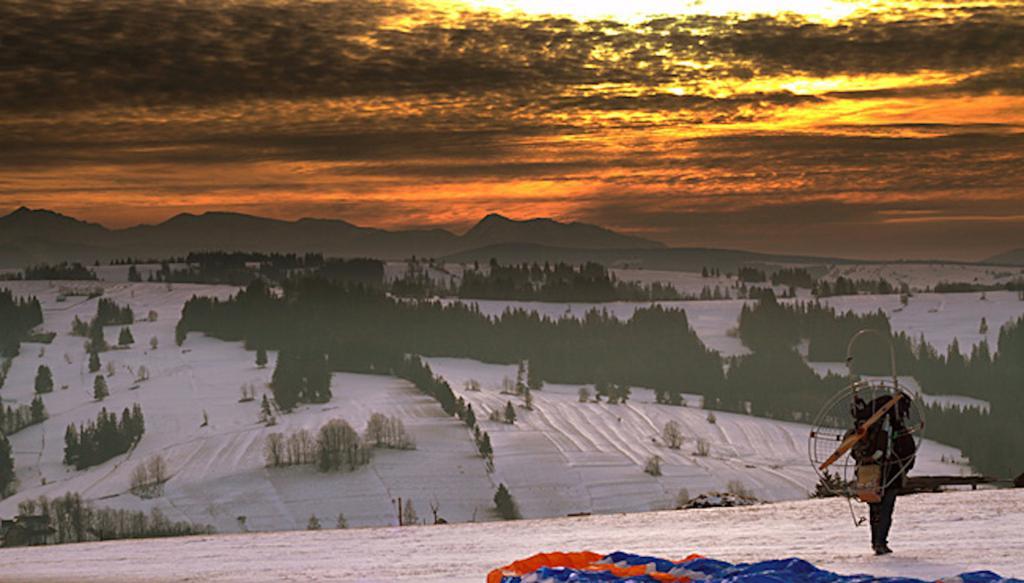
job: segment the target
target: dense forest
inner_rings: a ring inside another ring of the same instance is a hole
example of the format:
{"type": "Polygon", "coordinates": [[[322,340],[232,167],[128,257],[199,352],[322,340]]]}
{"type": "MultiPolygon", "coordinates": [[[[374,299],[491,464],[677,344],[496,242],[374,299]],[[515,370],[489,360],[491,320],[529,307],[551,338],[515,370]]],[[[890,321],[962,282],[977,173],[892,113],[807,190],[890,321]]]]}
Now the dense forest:
{"type": "MultiPolygon", "coordinates": [[[[175,262],[161,261],[159,270],[149,274],[148,281],[157,282],[246,285],[258,278],[279,282],[299,274],[315,274],[333,281],[343,281],[370,286],[382,286],[384,278],[384,262],[373,259],[350,259],[326,258],[320,253],[292,254],[241,252],[195,252],[175,262]]],[[[130,267],[129,276],[130,281],[142,281],[142,277],[133,263],[130,267]]]]}
{"type": "Polygon", "coordinates": [[[457,292],[458,297],[470,299],[494,299],[563,302],[592,302],[674,300],[686,299],[671,285],[655,282],[650,285],[620,281],[601,264],[592,263],[576,266],[567,263],[545,264],[500,265],[492,259],[488,270],[470,269],[465,271],[457,292]]]}
{"type": "MultiPolygon", "coordinates": [[[[679,292],[671,284],[656,282],[647,285],[636,282],[619,280],[603,265],[590,262],[579,266],[566,263],[526,263],[515,265],[501,265],[493,258],[485,269],[476,263],[463,271],[461,279],[446,270],[445,266],[431,261],[426,262],[408,261],[405,273],[389,283],[389,291],[396,296],[414,298],[443,297],[456,297],[466,299],[492,299],[526,301],[575,302],[596,303],[618,301],[658,301],[699,299],[679,292]]],[[[724,294],[719,290],[719,300],[724,294]]],[[[706,296],[713,292],[708,289],[706,296]]]]}
{"type": "Polygon", "coordinates": [[[39,302],[35,297],[25,298],[15,298],[9,290],[3,289],[0,293],[0,359],[14,357],[20,352],[20,342],[24,340],[31,330],[43,322],[42,310],[39,302]]]}
{"type": "Polygon", "coordinates": [[[401,368],[406,354],[465,357],[493,363],[515,363],[528,359],[536,376],[548,382],[634,384],[676,394],[687,392],[704,394],[719,391],[724,381],[720,356],[704,346],[690,328],[684,312],[654,305],[637,311],[631,319],[624,322],[603,311],[593,310],[581,319],[540,317],[537,313],[513,309],[496,318],[485,317],[475,306],[398,300],[370,288],[332,283],[319,278],[304,278],[287,282],[279,298],[258,281],[225,302],[196,296],[185,305],[176,335],[181,342],[189,331],[200,331],[225,340],[245,340],[248,346],[327,354],[330,370],[387,373],[401,368]]]}
{"type": "Polygon", "coordinates": [[[909,292],[909,287],[905,284],[899,288],[882,278],[876,280],[868,279],[852,279],[841,276],[832,281],[822,279],[815,282],[811,292],[817,297],[824,297],[850,295],[856,295],[862,293],[876,295],[887,295],[901,292],[909,292]]]}

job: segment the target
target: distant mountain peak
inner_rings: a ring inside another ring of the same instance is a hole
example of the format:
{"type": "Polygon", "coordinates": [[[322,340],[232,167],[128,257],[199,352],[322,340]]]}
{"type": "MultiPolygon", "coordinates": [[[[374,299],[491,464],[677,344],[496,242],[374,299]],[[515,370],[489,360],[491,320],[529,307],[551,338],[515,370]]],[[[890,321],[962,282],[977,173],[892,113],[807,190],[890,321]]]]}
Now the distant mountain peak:
{"type": "Polygon", "coordinates": [[[991,263],[1005,265],[1009,265],[1024,266],[1024,247],[1020,247],[985,259],[985,263],[991,263]]]}
{"type": "Polygon", "coordinates": [[[21,206],[6,216],[0,217],[0,221],[20,223],[26,223],[37,224],[41,222],[50,223],[58,223],[84,225],[92,227],[100,227],[98,225],[84,221],[47,209],[33,209],[26,206],[21,206]]]}
{"type": "Polygon", "coordinates": [[[656,248],[665,247],[661,243],[619,233],[599,226],[577,222],[565,223],[549,218],[512,219],[497,213],[489,213],[461,237],[466,246],[484,246],[506,243],[532,243],[559,247],[605,249],[618,248],[656,248]]]}

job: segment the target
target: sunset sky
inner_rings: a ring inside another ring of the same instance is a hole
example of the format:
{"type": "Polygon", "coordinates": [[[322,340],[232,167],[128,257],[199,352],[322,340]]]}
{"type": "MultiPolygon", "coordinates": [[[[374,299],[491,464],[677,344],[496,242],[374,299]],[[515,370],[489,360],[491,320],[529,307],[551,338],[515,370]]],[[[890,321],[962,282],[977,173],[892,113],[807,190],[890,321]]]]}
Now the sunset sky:
{"type": "Polygon", "coordinates": [[[161,221],[178,213],[226,210],[283,218],[330,217],[382,228],[439,226],[460,232],[491,211],[519,219],[540,216],[589,222],[676,245],[865,257],[980,259],[1024,244],[1024,3],[979,1],[705,0],[701,1],[623,0],[320,1],[6,0],[0,3],[0,214],[21,206],[47,208],[114,227],[161,221]]]}

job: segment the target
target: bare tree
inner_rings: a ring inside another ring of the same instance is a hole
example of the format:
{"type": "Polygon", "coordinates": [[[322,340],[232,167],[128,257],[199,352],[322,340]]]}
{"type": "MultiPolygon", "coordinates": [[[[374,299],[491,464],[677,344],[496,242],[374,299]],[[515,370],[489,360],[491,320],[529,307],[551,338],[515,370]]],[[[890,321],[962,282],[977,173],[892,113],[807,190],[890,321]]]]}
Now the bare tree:
{"type": "Polygon", "coordinates": [[[703,438],[698,438],[696,442],[696,450],[694,453],[695,456],[702,457],[708,457],[711,448],[710,443],[707,439],[703,438]]]}
{"type": "Polygon", "coordinates": [[[683,435],[679,425],[676,421],[672,420],[666,422],[662,431],[662,435],[665,445],[671,449],[680,449],[684,441],[683,435]]]}
{"type": "Polygon", "coordinates": [[[662,476],[661,467],[661,456],[653,455],[646,460],[644,468],[644,472],[654,476],[662,476]]]}
{"type": "Polygon", "coordinates": [[[155,455],[148,460],[148,467],[149,475],[151,482],[155,485],[162,484],[168,480],[167,469],[166,463],[162,455],[155,455]]]}
{"type": "Polygon", "coordinates": [[[148,469],[146,463],[140,463],[133,469],[131,476],[131,492],[136,495],[142,497],[146,494],[150,481],[148,469]]]}
{"type": "Polygon", "coordinates": [[[266,465],[269,467],[279,467],[284,465],[284,459],[286,454],[283,434],[276,432],[268,435],[266,439],[264,451],[265,453],[266,465]]]}
{"type": "Polygon", "coordinates": [[[386,443],[386,437],[388,421],[387,417],[380,413],[372,413],[368,421],[364,433],[364,439],[375,447],[383,447],[386,443]]]}
{"type": "Polygon", "coordinates": [[[419,519],[411,499],[407,499],[402,510],[402,524],[405,526],[415,525],[419,523],[419,519]]]}

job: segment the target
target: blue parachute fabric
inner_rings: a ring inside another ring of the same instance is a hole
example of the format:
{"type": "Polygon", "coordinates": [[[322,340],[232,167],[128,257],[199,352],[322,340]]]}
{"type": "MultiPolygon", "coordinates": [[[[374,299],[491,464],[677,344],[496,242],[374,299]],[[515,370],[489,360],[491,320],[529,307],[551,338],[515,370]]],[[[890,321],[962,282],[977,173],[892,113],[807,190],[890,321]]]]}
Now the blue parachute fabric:
{"type": "MultiPolygon", "coordinates": [[[[501,583],[663,583],[667,581],[717,583],[935,583],[919,579],[896,577],[877,577],[869,575],[841,575],[821,569],[802,559],[794,558],[735,564],[702,557],[676,562],[660,558],[614,551],[585,569],[543,566],[530,573],[506,574],[500,578],[501,583]]],[[[949,583],[1024,583],[1024,580],[1004,578],[990,571],[975,571],[940,580],[949,583]]]]}

